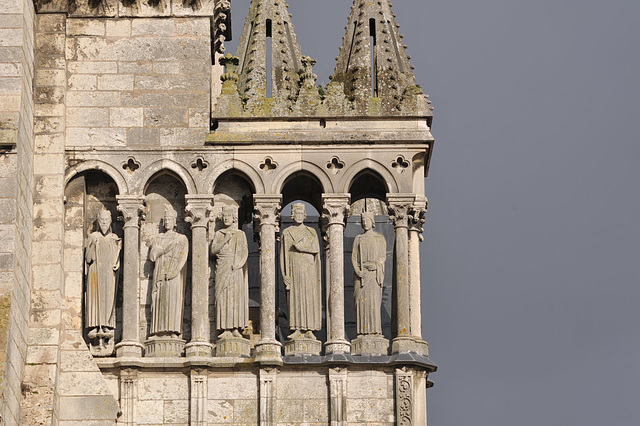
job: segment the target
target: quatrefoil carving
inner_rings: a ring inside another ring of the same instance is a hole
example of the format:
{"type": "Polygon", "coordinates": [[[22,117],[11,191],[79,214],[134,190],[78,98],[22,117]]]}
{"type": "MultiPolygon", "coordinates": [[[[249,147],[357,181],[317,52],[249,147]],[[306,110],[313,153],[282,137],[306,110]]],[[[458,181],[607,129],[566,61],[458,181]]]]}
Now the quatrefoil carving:
{"type": "Polygon", "coordinates": [[[264,161],[259,165],[260,168],[263,172],[268,173],[278,168],[278,163],[274,161],[271,157],[266,157],[264,161]]]}
{"type": "Polygon", "coordinates": [[[141,167],[141,163],[138,161],[133,157],[129,157],[126,162],[122,163],[122,168],[130,173],[134,173],[135,171],[141,167]]]}
{"type": "Polygon", "coordinates": [[[397,172],[400,173],[404,172],[410,165],[409,161],[406,160],[404,156],[400,155],[391,163],[392,168],[396,169],[397,172]]]}
{"type": "Polygon", "coordinates": [[[338,158],[340,157],[334,156],[326,165],[327,168],[334,174],[336,174],[345,167],[345,163],[338,158]]]}
{"type": "Polygon", "coordinates": [[[201,157],[197,157],[195,161],[191,164],[192,169],[196,169],[201,172],[209,166],[209,163],[201,157]]]}

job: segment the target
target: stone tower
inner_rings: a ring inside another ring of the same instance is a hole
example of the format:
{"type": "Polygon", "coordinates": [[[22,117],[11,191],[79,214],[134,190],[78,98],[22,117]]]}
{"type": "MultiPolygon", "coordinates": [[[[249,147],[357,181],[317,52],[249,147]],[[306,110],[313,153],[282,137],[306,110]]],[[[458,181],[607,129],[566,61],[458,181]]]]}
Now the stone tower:
{"type": "Polygon", "coordinates": [[[0,363],[2,370],[1,421],[3,425],[369,425],[426,425],[426,396],[429,374],[436,370],[421,332],[419,247],[427,205],[424,184],[433,147],[432,107],[415,80],[389,1],[354,0],[332,80],[325,88],[317,86],[313,58],[303,55],[286,0],[252,0],[237,52],[226,52],[224,42],[231,37],[230,0],[5,0],[0,16],[0,363]]]}

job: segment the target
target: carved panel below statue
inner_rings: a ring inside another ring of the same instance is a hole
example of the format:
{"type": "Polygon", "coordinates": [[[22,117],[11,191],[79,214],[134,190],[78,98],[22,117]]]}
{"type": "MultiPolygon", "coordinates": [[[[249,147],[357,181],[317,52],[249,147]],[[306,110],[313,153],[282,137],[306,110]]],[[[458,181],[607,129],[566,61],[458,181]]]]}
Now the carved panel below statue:
{"type": "Polygon", "coordinates": [[[305,205],[298,202],[292,206],[292,219],[294,224],[283,231],[281,239],[280,264],[285,286],[288,291],[289,307],[289,325],[293,333],[289,336],[285,346],[285,355],[313,354],[318,356],[321,346],[313,332],[322,329],[322,301],[320,247],[316,230],[303,224],[306,214],[305,205]]]}
{"type": "Polygon", "coordinates": [[[215,272],[215,303],[217,323],[217,329],[221,331],[216,347],[216,356],[250,356],[250,341],[242,337],[242,332],[249,324],[249,296],[247,266],[248,252],[248,246],[246,236],[243,231],[238,229],[238,216],[237,209],[232,207],[225,207],[222,211],[223,228],[217,231],[211,244],[211,254],[217,257],[215,272]]]}
{"type": "Polygon", "coordinates": [[[169,208],[165,211],[164,220],[165,233],[158,235],[152,242],[150,249],[149,259],[155,263],[152,282],[150,338],[145,342],[146,356],[164,357],[169,356],[180,356],[184,348],[185,341],[181,339],[186,275],[185,265],[188,257],[189,245],[187,237],[176,232],[177,213],[169,208]]]}
{"type": "Polygon", "coordinates": [[[115,307],[118,273],[120,266],[120,255],[122,244],[121,239],[113,233],[111,228],[112,220],[111,213],[105,209],[99,212],[97,220],[98,230],[90,234],[86,246],[85,257],[86,267],[85,324],[91,353],[95,356],[109,356],[113,354],[116,323],[115,307]]]}

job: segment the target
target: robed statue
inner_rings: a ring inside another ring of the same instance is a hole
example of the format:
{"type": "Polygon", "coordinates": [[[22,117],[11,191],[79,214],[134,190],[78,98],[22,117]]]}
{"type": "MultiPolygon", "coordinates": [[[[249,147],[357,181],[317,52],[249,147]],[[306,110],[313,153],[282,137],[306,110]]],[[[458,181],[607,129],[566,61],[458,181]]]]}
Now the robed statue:
{"type": "Polygon", "coordinates": [[[352,253],[352,262],[354,270],[354,292],[356,311],[356,323],[358,335],[382,334],[381,317],[381,310],[386,254],[386,241],[383,235],[373,230],[375,223],[373,212],[362,212],[361,221],[364,233],[355,237],[352,253]]]}
{"type": "Polygon", "coordinates": [[[150,336],[169,336],[175,338],[179,338],[182,332],[186,270],[185,266],[188,257],[189,243],[185,235],[176,232],[177,213],[172,208],[166,208],[164,216],[164,224],[165,232],[160,234],[153,239],[150,249],[149,259],[155,263],[152,282],[150,336]]]}
{"type": "Polygon", "coordinates": [[[283,231],[281,238],[280,263],[285,286],[288,291],[289,307],[289,325],[293,333],[288,337],[292,339],[301,338],[304,332],[306,338],[315,339],[313,332],[321,329],[322,321],[322,306],[320,247],[317,232],[312,228],[304,225],[306,214],[305,206],[301,202],[292,205],[292,219],[294,224],[283,231]]]}
{"type": "Polygon", "coordinates": [[[238,216],[237,209],[230,207],[223,207],[222,212],[223,227],[215,233],[211,246],[211,254],[217,258],[215,269],[215,305],[218,330],[224,330],[219,338],[226,338],[231,337],[242,338],[241,331],[249,325],[249,298],[247,264],[248,254],[248,246],[245,233],[238,228],[238,216]]]}
{"type": "Polygon", "coordinates": [[[116,291],[118,279],[118,273],[120,266],[120,254],[122,246],[121,239],[113,233],[111,228],[112,220],[111,212],[102,209],[97,217],[98,230],[90,234],[86,246],[85,255],[86,269],[85,318],[85,326],[90,343],[91,352],[97,356],[110,356],[113,352],[113,339],[115,334],[116,320],[115,311],[116,291]]]}

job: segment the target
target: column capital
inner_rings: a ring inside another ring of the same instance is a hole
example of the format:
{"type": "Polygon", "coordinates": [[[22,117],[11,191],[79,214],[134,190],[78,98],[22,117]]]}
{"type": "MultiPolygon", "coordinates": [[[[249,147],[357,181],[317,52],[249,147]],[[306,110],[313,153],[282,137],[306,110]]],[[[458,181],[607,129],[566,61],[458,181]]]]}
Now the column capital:
{"type": "Polygon", "coordinates": [[[191,228],[203,227],[206,228],[209,222],[209,215],[213,207],[213,194],[209,194],[205,195],[185,195],[186,203],[185,212],[186,214],[185,221],[191,224],[191,228]]]}
{"type": "Polygon", "coordinates": [[[416,196],[414,202],[409,211],[409,230],[420,234],[420,241],[424,240],[422,234],[424,230],[423,225],[426,220],[426,214],[428,207],[428,199],[424,196],[416,196]]]}
{"type": "Polygon", "coordinates": [[[323,219],[329,226],[334,225],[338,225],[345,226],[345,222],[348,212],[350,200],[350,194],[346,193],[329,193],[325,194],[322,194],[323,210],[322,215],[323,219]]]}
{"type": "Polygon", "coordinates": [[[254,195],[254,207],[255,211],[254,218],[256,221],[257,227],[261,227],[264,225],[278,226],[281,208],[282,196],[280,195],[266,195],[263,194],[259,195],[254,195]]]}
{"type": "Polygon", "coordinates": [[[123,215],[118,219],[124,221],[124,228],[133,227],[139,227],[139,219],[141,215],[144,216],[145,207],[144,203],[146,198],[139,196],[119,195],[115,197],[118,203],[116,209],[123,215]]]}
{"type": "Polygon", "coordinates": [[[416,197],[415,194],[387,194],[387,202],[390,213],[389,218],[393,221],[396,228],[409,228],[409,211],[413,205],[416,197]]]}

